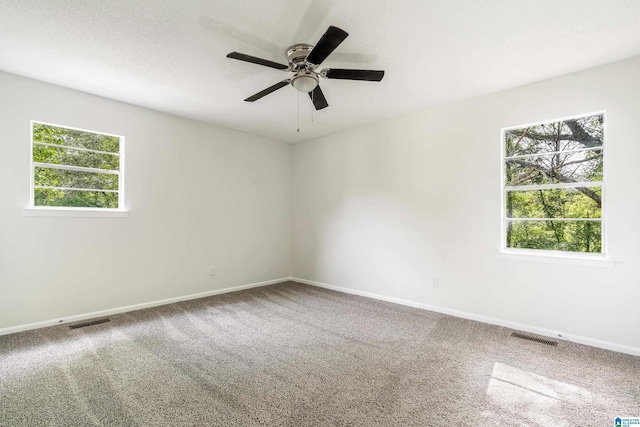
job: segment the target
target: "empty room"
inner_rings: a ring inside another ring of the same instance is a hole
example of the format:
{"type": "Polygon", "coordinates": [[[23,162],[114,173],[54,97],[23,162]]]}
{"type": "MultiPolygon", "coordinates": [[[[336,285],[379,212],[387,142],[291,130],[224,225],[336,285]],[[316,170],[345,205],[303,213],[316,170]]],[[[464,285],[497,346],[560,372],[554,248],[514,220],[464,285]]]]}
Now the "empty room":
{"type": "Polygon", "coordinates": [[[640,0],[378,0],[162,1],[0,0],[0,381],[0,426],[587,426],[640,426],[640,0]]]}

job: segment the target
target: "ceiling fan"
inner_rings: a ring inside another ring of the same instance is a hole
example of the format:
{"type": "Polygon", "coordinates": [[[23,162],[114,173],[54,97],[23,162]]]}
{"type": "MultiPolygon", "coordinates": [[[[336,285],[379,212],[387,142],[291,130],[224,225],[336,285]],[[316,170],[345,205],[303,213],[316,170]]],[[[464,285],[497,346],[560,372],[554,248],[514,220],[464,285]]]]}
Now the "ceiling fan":
{"type": "Polygon", "coordinates": [[[288,48],[286,52],[288,65],[278,63],[264,59],[236,52],[229,53],[227,57],[289,72],[293,72],[294,76],[273,85],[245,99],[246,102],[253,102],[269,94],[290,84],[301,92],[308,93],[317,111],[329,106],[319,85],[319,78],[372,81],[381,81],[384,75],[384,71],[350,69],[323,69],[317,72],[317,67],[349,36],[346,31],[331,25],[315,46],[304,44],[296,44],[288,48]]]}

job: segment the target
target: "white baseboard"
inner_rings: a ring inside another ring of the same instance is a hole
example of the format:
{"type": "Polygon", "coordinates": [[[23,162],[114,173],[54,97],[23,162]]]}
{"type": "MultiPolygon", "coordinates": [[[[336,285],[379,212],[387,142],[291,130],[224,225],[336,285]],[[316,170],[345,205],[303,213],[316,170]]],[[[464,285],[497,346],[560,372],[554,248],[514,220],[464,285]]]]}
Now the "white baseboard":
{"type": "Polygon", "coordinates": [[[445,308],[387,296],[327,284],[295,277],[292,277],[291,280],[296,282],[346,293],[413,307],[489,324],[495,325],[548,337],[551,337],[577,343],[636,356],[640,356],[640,348],[595,339],[551,330],[472,313],[445,308]]]}
{"type": "Polygon", "coordinates": [[[239,291],[247,289],[265,286],[283,282],[291,280],[291,276],[267,281],[266,281],[231,287],[166,299],[98,311],[38,322],[4,328],[0,328],[0,336],[24,331],[80,321],[83,320],[108,316],[125,312],[133,311],[169,304],[221,294],[239,291]]]}
{"type": "Polygon", "coordinates": [[[457,317],[495,325],[548,337],[557,338],[577,343],[628,354],[640,357],[640,348],[604,341],[582,336],[569,334],[519,323],[467,312],[460,311],[372,293],[323,283],[295,277],[283,277],[283,278],[215,290],[194,294],[104,310],[61,318],[3,328],[0,328],[0,336],[29,330],[101,317],[189,300],[265,286],[288,281],[294,281],[300,283],[379,300],[450,315],[457,317]]]}

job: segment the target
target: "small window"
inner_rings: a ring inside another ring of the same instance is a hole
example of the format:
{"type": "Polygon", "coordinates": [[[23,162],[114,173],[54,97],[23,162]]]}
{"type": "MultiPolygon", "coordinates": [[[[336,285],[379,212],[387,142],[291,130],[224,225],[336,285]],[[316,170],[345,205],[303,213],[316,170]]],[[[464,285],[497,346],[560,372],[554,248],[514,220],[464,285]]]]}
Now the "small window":
{"type": "Polygon", "coordinates": [[[603,254],[603,204],[604,182],[603,168],[604,152],[604,112],[567,119],[503,129],[503,166],[504,170],[503,205],[503,248],[603,254]]]}
{"type": "Polygon", "coordinates": [[[65,127],[32,121],[32,180],[31,207],[60,208],[86,210],[92,209],[121,210],[123,206],[123,137],[65,127]]]}

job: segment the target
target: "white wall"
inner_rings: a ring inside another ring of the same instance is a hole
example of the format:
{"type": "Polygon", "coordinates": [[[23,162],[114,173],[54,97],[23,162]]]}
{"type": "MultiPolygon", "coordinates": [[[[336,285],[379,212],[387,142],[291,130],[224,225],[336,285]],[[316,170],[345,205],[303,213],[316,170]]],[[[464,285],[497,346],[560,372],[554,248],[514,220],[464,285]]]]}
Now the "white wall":
{"type": "Polygon", "coordinates": [[[293,146],[159,113],[0,72],[0,183],[0,329],[58,318],[290,276],[292,265],[296,277],[442,308],[640,349],[640,221],[640,168],[636,165],[640,155],[640,59],[634,59],[455,104],[293,146]],[[497,259],[500,230],[500,127],[607,109],[607,236],[609,252],[617,262],[613,269],[497,259]],[[71,218],[22,216],[29,199],[29,123],[32,119],[126,136],[126,206],[132,210],[128,218],[71,218]],[[208,276],[208,266],[217,266],[217,276],[208,276]],[[439,278],[439,288],[429,287],[434,276],[439,278]]]}
{"type": "Polygon", "coordinates": [[[291,149],[289,145],[172,116],[0,72],[0,180],[2,191],[0,199],[0,329],[20,325],[290,276],[291,262],[291,149]],[[29,122],[33,120],[123,135],[126,139],[125,206],[131,209],[129,218],[89,218],[25,217],[22,212],[29,199],[29,122]],[[208,276],[210,264],[217,266],[217,276],[208,276]]]}
{"type": "Polygon", "coordinates": [[[512,322],[584,338],[589,342],[640,352],[640,166],[640,59],[636,58],[487,96],[421,112],[417,114],[311,141],[294,146],[294,277],[308,280],[466,313],[473,317],[490,317],[505,325],[512,322]],[[608,249],[616,262],[615,269],[506,260],[495,257],[500,244],[500,128],[601,110],[607,110],[606,173],[607,190],[606,203],[608,249]],[[434,276],[439,278],[439,288],[429,287],[434,276]]]}

